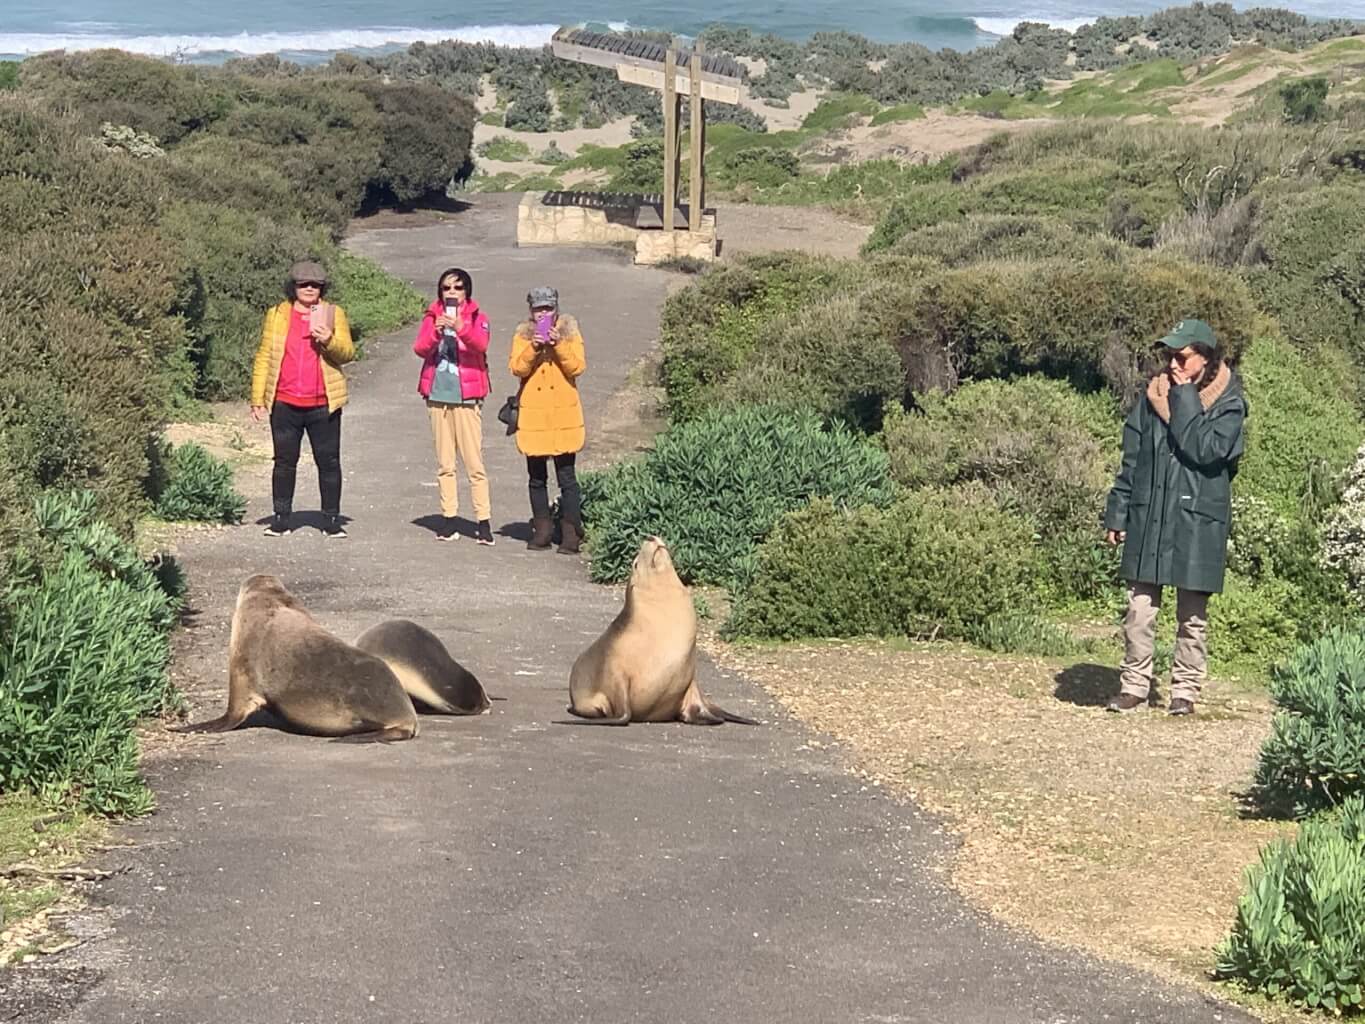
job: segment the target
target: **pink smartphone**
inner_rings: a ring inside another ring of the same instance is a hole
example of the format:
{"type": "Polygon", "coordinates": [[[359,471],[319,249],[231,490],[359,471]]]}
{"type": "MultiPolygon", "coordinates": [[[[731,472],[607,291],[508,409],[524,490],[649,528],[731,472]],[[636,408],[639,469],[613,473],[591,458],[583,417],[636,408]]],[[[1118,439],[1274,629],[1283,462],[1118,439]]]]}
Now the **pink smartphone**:
{"type": "Polygon", "coordinates": [[[549,342],[549,336],[554,324],[554,313],[547,313],[537,318],[535,325],[536,333],[543,342],[549,342]]]}
{"type": "Polygon", "coordinates": [[[329,330],[332,326],[330,308],[320,302],[311,307],[309,314],[309,321],[310,331],[321,327],[329,330]]]}

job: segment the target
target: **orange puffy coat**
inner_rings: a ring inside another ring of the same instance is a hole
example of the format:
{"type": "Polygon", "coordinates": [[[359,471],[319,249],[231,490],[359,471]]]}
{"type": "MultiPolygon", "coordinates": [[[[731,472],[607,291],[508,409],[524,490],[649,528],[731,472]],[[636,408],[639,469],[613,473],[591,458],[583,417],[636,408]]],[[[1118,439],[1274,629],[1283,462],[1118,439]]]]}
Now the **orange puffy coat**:
{"type": "Polygon", "coordinates": [[[584,343],[575,318],[560,314],[555,322],[561,339],[555,345],[539,346],[533,345],[534,325],[529,320],[519,324],[513,336],[509,368],[521,381],[516,437],[519,450],[527,456],[548,456],[577,452],[585,443],[584,418],[576,381],[586,368],[584,343]]]}

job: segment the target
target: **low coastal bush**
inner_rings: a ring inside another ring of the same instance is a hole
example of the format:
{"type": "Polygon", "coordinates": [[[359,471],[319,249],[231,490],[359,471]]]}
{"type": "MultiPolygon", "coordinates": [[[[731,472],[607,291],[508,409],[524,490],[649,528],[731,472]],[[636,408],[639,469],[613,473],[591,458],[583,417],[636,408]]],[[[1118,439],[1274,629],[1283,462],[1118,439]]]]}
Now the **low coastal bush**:
{"type": "Polygon", "coordinates": [[[1290,340],[1306,349],[1345,347],[1361,369],[1365,368],[1365,204],[1360,203],[1360,186],[1344,181],[1329,186],[1276,193],[1265,199],[1260,221],[1248,247],[1249,277],[1264,308],[1277,318],[1290,340]]]}
{"type": "Polygon", "coordinates": [[[1103,235],[1080,230],[1067,220],[1053,217],[1010,215],[971,215],[962,220],[953,220],[914,230],[900,238],[891,250],[899,254],[933,257],[949,268],[985,261],[1003,259],[1041,259],[1064,257],[1078,260],[1117,261],[1130,254],[1131,250],[1121,242],[1103,235]]]}
{"type": "Polygon", "coordinates": [[[94,517],[94,498],[86,494],[69,498],[50,494],[38,500],[36,514],[39,550],[24,553],[0,602],[0,725],[0,791],[29,790],[52,802],[69,800],[97,812],[134,814],[149,810],[153,798],[138,774],[138,748],[133,729],[140,719],[167,709],[176,699],[166,673],[170,637],[181,595],[167,592],[155,574],[113,530],[94,517]]]}
{"type": "Polygon", "coordinates": [[[670,416],[679,420],[696,416],[711,404],[711,392],[750,360],[757,347],[760,331],[772,320],[789,316],[794,309],[808,302],[823,301],[861,271],[852,262],[794,253],[777,253],[748,257],[715,267],[666,300],[661,317],[662,381],[666,391],[670,416]]]}
{"type": "MultiPolygon", "coordinates": [[[[1251,338],[1256,312],[1247,287],[1235,274],[1212,268],[1147,257],[1112,264],[1080,263],[1065,259],[986,263],[925,275],[902,310],[898,329],[899,343],[913,386],[915,360],[946,360],[960,378],[1010,377],[1036,373],[1069,381],[1082,390],[1096,390],[1118,366],[1127,367],[1147,358],[1153,341],[1196,308],[1213,327],[1226,353],[1235,360],[1251,338]]],[[[1114,382],[1121,391],[1131,386],[1131,376],[1114,382]]]]}
{"type": "Polygon", "coordinates": [[[1365,426],[1354,404],[1350,370],[1327,353],[1307,354],[1275,333],[1266,331],[1256,334],[1238,366],[1251,412],[1246,423],[1247,451],[1240,463],[1235,492],[1264,502],[1288,522],[1319,518],[1320,511],[1335,501],[1334,485],[1365,437],[1365,426]],[[1324,374],[1324,361],[1331,369],[1324,374]]]}
{"type": "Polygon", "coordinates": [[[885,422],[882,438],[896,483],[912,489],[975,482],[988,488],[1003,508],[1025,519],[1038,536],[1041,552],[1038,596],[1050,606],[1102,599],[1117,583],[1116,553],[1100,545],[1102,507],[1117,468],[1121,425],[1116,402],[1105,393],[1081,395],[1064,382],[1027,377],[1012,381],[984,380],[967,384],[948,395],[932,392],[919,396],[913,412],[894,411],[885,422]]]}
{"type": "Polygon", "coordinates": [[[1256,790],[1260,802],[1270,808],[1304,816],[1365,792],[1365,632],[1358,624],[1333,630],[1296,650],[1291,658],[1271,675],[1271,694],[1277,707],[1270,733],[1261,748],[1256,771],[1256,790]]]}
{"type": "Polygon", "coordinates": [[[177,446],[166,445],[158,454],[159,471],[153,474],[158,478],[154,485],[155,511],[161,518],[174,521],[198,521],[232,523],[240,522],[246,508],[246,501],[234,488],[231,468],[198,445],[188,443],[177,446]]]}
{"type": "Polygon", "coordinates": [[[841,507],[886,503],[891,494],[886,457],[876,446],[837,424],[827,429],[814,414],[766,407],[747,407],[710,413],[667,430],[643,460],[583,476],[583,512],[590,544],[592,579],[599,581],[625,580],[641,540],[655,534],[667,541],[679,574],[686,582],[729,585],[746,575],[755,546],[771,531],[781,515],[816,497],[825,496],[841,507]]]}
{"type": "Polygon", "coordinates": [[[1027,603],[1037,565],[1032,530],[1024,520],[1001,509],[985,486],[972,484],[949,488],[929,488],[904,494],[887,508],[841,508],[829,500],[818,500],[785,516],[758,550],[752,574],[737,590],[734,612],[726,629],[730,635],[783,639],[872,635],[956,639],[971,638],[983,620],[1008,613],[1027,603]]]}
{"type": "Polygon", "coordinates": [[[1261,850],[1259,864],[1248,870],[1232,930],[1217,950],[1216,976],[1273,999],[1282,999],[1304,1009],[1324,1010],[1337,1015],[1358,1012],[1365,1001],[1361,966],[1365,961],[1365,800],[1358,795],[1349,798],[1332,814],[1303,824],[1294,838],[1276,840],[1261,850]]]}

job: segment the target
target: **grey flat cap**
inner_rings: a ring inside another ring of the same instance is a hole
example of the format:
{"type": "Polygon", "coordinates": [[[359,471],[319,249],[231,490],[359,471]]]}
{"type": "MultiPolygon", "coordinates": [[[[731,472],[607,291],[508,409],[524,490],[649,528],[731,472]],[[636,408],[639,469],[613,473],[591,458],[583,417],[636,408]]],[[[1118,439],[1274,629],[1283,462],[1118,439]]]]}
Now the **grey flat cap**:
{"type": "Polygon", "coordinates": [[[541,286],[531,289],[527,296],[529,305],[533,308],[542,307],[558,308],[559,300],[557,290],[547,286],[541,286]]]}

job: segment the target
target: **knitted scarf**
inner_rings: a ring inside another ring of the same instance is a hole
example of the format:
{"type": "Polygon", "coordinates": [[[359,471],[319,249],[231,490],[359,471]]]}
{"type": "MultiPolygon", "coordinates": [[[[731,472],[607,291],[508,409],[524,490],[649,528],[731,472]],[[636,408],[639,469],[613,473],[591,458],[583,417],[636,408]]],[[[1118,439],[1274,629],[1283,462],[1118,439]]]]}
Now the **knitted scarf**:
{"type": "MultiPolygon", "coordinates": [[[[1153,377],[1147,386],[1146,395],[1153,409],[1165,424],[1170,422],[1169,394],[1171,383],[1168,373],[1162,372],[1153,377]]],[[[1200,389],[1199,395],[1203,408],[1206,412],[1227,389],[1231,378],[1231,372],[1227,364],[1223,363],[1212,380],[1200,389]]]]}

